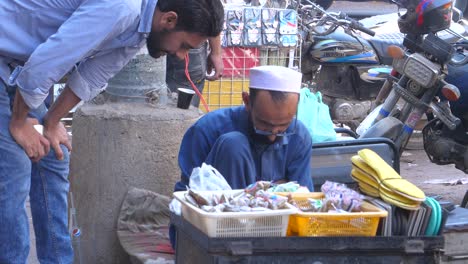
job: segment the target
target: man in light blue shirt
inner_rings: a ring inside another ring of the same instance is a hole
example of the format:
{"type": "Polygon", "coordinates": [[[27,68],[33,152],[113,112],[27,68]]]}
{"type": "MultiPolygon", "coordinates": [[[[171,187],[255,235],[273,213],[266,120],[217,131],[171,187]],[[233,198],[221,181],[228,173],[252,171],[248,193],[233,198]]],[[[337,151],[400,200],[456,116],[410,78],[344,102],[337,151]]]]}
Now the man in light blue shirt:
{"type": "Polygon", "coordinates": [[[65,129],[60,120],[81,100],[90,100],[105,86],[109,78],[116,74],[137,52],[146,43],[150,55],[156,58],[166,53],[175,54],[182,59],[189,49],[197,47],[209,38],[217,37],[221,31],[223,20],[223,8],[220,0],[9,0],[0,0],[0,111],[0,263],[25,263],[29,250],[28,222],[25,210],[25,201],[29,194],[37,245],[38,257],[41,263],[72,263],[73,255],[67,228],[68,151],[71,147],[65,129]],[[47,110],[43,102],[52,86],[68,73],[67,85],[57,101],[47,110]],[[38,133],[32,125],[43,124],[43,134],[38,133]]]}

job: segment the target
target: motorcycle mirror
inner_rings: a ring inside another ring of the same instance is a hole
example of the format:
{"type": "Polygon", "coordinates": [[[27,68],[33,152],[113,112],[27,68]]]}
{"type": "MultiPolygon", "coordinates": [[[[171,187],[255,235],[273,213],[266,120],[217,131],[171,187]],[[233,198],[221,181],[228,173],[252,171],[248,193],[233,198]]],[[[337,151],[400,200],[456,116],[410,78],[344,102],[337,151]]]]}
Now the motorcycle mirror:
{"type": "Polygon", "coordinates": [[[402,59],[404,56],[404,51],[400,47],[393,45],[392,45],[387,48],[387,52],[391,58],[392,57],[394,59],[402,59]]]}
{"type": "Polygon", "coordinates": [[[446,83],[442,88],[442,93],[445,98],[450,101],[457,101],[460,97],[461,95],[459,89],[454,85],[446,83]]]}

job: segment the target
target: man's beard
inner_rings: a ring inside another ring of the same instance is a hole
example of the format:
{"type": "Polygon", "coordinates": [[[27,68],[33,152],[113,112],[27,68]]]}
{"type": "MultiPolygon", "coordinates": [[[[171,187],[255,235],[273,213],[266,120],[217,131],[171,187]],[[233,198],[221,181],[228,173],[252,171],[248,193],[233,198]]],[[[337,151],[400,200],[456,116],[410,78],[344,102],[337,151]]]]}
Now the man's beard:
{"type": "Polygon", "coordinates": [[[277,141],[279,137],[275,137],[277,138],[273,141],[270,140],[267,136],[256,133],[255,130],[250,112],[248,112],[248,117],[249,115],[248,122],[248,127],[249,133],[253,142],[254,143],[258,145],[270,145],[277,141]]]}
{"type": "Polygon", "coordinates": [[[169,32],[165,30],[161,32],[150,32],[146,42],[148,51],[150,56],[154,58],[158,58],[166,54],[168,52],[164,50],[163,50],[161,44],[164,38],[169,32]]]}

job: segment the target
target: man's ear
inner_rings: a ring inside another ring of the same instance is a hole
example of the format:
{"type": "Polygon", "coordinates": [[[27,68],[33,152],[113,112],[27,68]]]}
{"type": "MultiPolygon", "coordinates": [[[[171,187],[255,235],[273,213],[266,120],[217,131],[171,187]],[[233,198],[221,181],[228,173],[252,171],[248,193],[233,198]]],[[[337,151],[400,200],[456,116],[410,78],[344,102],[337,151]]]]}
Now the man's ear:
{"type": "Polygon", "coordinates": [[[242,92],[242,98],[245,106],[248,111],[250,111],[250,97],[248,92],[242,92]]]}
{"type": "Polygon", "coordinates": [[[176,13],[172,11],[168,11],[170,12],[166,12],[162,13],[161,20],[161,28],[163,29],[170,30],[168,31],[175,29],[175,28],[177,24],[178,17],[177,13],[176,13]]]}

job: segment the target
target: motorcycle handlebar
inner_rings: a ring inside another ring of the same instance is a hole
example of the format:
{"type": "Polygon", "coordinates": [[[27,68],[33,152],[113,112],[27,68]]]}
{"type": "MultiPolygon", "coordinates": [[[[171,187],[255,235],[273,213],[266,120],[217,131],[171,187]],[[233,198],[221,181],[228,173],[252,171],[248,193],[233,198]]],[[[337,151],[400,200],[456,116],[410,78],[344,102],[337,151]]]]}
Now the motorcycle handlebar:
{"type": "MultiPolygon", "coordinates": [[[[455,53],[452,57],[449,63],[452,65],[457,66],[463,66],[467,64],[468,62],[468,55],[463,52],[463,54],[461,54],[455,53]]],[[[453,45],[456,47],[462,48],[464,52],[464,50],[468,50],[468,42],[464,40],[462,42],[456,43],[453,45]]]]}
{"type": "Polygon", "coordinates": [[[452,57],[451,61],[450,59],[450,64],[456,66],[463,66],[467,64],[468,62],[468,56],[465,56],[463,59],[459,60],[455,59],[457,58],[452,57]]]}
{"type": "MultiPolygon", "coordinates": [[[[323,15],[319,23],[323,23],[327,21],[329,21],[338,26],[341,25],[345,25],[345,24],[354,29],[358,30],[367,34],[371,36],[375,36],[375,32],[365,27],[359,22],[353,19],[348,17],[349,16],[345,13],[339,12],[338,14],[332,13],[330,13],[322,9],[320,6],[309,0],[304,0],[304,1],[309,3],[309,5],[303,6],[304,9],[311,8],[316,10],[322,13],[323,15]]],[[[331,30],[327,30],[327,33],[332,33],[328,31],[333,31],[337,28],[336,27],[332,28],[331,26],[331,30]]],[[[322,33],[314,32],[320,35],[322,33]]]]}
{"type": "Polygon", "coordinates": [[[369,29],[365,27],[360,23],[359,22],[352,19],[351,18],[351,22],[350,26],[355,29],[367,34],[371,36],[375,36],[375,32],[374,31],[369,29]]]}

